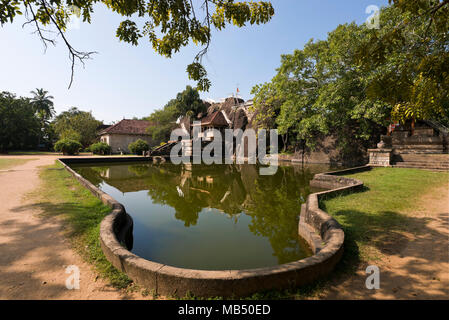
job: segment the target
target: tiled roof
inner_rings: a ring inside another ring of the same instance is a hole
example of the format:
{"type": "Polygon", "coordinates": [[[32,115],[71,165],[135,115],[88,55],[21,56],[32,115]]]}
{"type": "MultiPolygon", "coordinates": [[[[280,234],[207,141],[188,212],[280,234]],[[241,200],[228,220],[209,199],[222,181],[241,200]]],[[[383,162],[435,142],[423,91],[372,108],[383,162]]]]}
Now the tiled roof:
{"type": "Polygon", "coordinates": [[[136,120],[124,119],[119,122],[111,126],[100,132],[100,135],[109,134],[121,134],[142,135],[148,135],[147,128],[153,124],[149,121],[143,120],[136,120]]]}
{"type": "Polygon", "coordinates": [[[207,125],[214,126],[228,126],[228,124],[226,120],[221,111],[216,111],[211,114],[207,116],[201,120],[201,125],[203,126],[207,125]]]}

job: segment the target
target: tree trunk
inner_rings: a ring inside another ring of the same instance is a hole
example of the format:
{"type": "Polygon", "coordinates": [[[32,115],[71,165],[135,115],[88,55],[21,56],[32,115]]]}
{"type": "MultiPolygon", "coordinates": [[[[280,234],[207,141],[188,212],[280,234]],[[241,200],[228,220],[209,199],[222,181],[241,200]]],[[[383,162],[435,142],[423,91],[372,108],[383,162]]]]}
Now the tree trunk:
{"type": "Polygon", "coordinates": [[[282,135],[283,147],[283,152],[285,152],[287,148],[288,136],[288,131],[286,134],[282,135]]]}
{"type": "Polygon", "coordinates": [[[303,141],[302,146],[302,165],[304,168],[305,154],[305,148],[306,144],[305,141],[303,141]]]}

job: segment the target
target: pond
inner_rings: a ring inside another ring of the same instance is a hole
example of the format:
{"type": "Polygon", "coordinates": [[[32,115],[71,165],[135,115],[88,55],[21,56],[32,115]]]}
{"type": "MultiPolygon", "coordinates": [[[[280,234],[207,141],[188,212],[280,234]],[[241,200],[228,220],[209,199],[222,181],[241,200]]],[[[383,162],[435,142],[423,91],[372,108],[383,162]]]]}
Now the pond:
{"type": "Polygon", "coordinates": [[[298,260],[310,256],[312,253],[306,242],[298,236],[298,227],[300,207],[310,193],[318,191],[310,188],[309,183],[314,174],[330,170],[329,166],[317,165],[284,165],[279,167],[275,175],[269,176],[259,175],[259,167],[255,165],[175,165],[168,163],[157,164],[140,162],[120,164],[114,163],[72,164],[71,167],[89,181],[124,205],[134,222],[132,252],[148,260],[177,267],[204,270],[226,270],[245,269],[274,266],[298,260]]]}

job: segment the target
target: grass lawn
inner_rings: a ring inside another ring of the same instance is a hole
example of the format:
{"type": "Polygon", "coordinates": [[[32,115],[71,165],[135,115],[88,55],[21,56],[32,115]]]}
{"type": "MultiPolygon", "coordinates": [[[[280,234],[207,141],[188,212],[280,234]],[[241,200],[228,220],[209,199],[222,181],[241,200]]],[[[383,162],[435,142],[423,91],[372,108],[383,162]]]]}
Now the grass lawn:
{"type": "Polygon", "coordinates": [[[36,159],[8,159],[3,158],[1,159],[0,160],[0,170],[6,170],[12,167],[16,166],[21,165],[27,162],[36,159]]]}
{"type": "Polygon", "coordinates": [[[344,176],[360,179],[364,182],[365,191],[325,200],[320,203],[321,208],[335,218],[344,227],[345,237],[345,253],[343,263],[346,269],[351,269],[350,265],[354,267],[360,262],[374,261],[382,258],[382,251],[394,245],[399,241],[405,241],[402,232],[414,232],[419,222],[411,213],[421,210],[425,204],[419,201],[421,196],[430,193],[434,189],[449,184],[449,172],[437,172],[415,169],[391,168],[375,168],[369,171],[344,176]]]}
{"type": "Polygon", "coordinates": [[[100,223],[105,215],[109,213],[111,209],[94,196],[65,170],[61,164],[57,163],[55,165],[44,167],[39,174],[43,182],[42,187],[32,195],[38,198],[39,206],[43,211],[45,216],[57,216],[61,218],[67,227],[67,235],[76,251],[87,261],[93,265],[98,273],[103,277],[109,280],[114,287],[121,288],[128,288],[132,282],[126,275],[113,267],[107,260],[102,251],[100,246],[99,235],[100,223]]]}

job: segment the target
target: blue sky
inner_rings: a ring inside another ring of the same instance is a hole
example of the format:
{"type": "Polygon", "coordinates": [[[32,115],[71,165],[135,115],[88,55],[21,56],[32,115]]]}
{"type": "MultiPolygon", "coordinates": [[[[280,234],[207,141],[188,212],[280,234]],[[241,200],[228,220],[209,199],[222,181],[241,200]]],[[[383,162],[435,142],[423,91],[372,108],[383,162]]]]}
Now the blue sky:
{"type": "MultiPolygon", "coordinates": [[[[43,88],[55,97],[55,108],[58,113],[74,106],[86,111],[92,111],[95,117],[108,123],[126,118],[147,116],[156,109],[161,108],[188,84],[195,85],[188,80],[185,67],[191,63],[199,48],[192,45],[183,49],[170,59],[158,56],[153,50],[149,42],[142,38],[138,48],[119,41],[115,36],[115,31],[122,18],[99,5],[95,9],[91,24],[81,24],[67,33],[68,37],[75,48],[85,51],[97,51],[92,60],[87,61],[85,68],[77,67],[73,86],[69,91],[70,65],[67,51],[61,39],[55,47],[50,46],[45,53],[42,44],[30,26],[22,29],[22,20],[0,27],[1,50],[0,55],[0,90],[13,92],[23,96],[30,96],[29,92],[36,88],[43,88]]],[[[370,14],[364,12],[368,5],[386,6],[389,0],[271,0],[276,12],[272,20],[266,25],[240,28],[230,27],[220,32],[214,32],[210,49],[203,61],[208,71],[212,84],[211,91],[201,94],[202,98],[220,99],[236,91],[237,85],[244,100],[251,98],[250,90],[254,85],[268,81],[275,75],[281,56],[303,46],[310,38],[325,39],[327,33],[340,24],[355,21],[362,24],[370,14]]]]}

